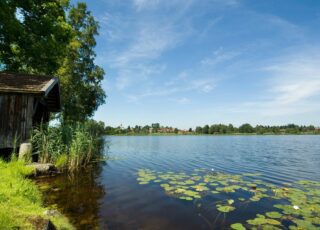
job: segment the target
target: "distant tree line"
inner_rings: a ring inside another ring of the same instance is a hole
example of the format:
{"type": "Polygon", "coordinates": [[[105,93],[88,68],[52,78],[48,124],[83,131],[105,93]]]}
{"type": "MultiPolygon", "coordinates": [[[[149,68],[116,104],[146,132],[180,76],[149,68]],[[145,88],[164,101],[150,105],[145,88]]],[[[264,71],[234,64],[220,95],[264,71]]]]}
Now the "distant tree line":
{"type": "Polygon", "coordinates": [[[124,127],[120,126],[116,127],[106,126],[105,129],[105,134],[110,135],[138,135],[157,134],[155,133],[164,134],[170,134],[168,133],[178,134],[179,130],[181,132],[179,129],[167,126],[162,126],[161,127],[159,123],[154,123],[150,125],[140,126],[139,125],[133,126],[124,127]]]}
{"type": "Polygon", "coordinates": [[[232,124],[226,125],[222,124],[206,125],[202,127],[198,126],[195,130],[195,133],[200,134],[238,134],[236,133],[245,134],[302,134],[306,133],[315,134],[317,133],[320,134],[320,129],[318,129],[314,126],[313,125],[305,126],[300,126],[293,124],[284,125],[280,126],[270,126],[256,125],[255,127],[247,123],[237,127],[233,126],[232,124]]]}
{"type": "Polygon", "coordinates": [[[106,126],[105,129],[105,134],[110,135],[136,135],[159,134],[199,134],[212,135],[235,134],[256,134],[260,135],[265,134],[320,134],[320,129],[312,125],[306,126],[301,126],[293,124],[284,125],[280,126],[267,126],[259,125],[253,126],[247,123],[237,127],[231,124],[227,125],[223,124],[217,124],[201,126],[197,126],[194,130],[190,128],[186,130],[165,126],[162,126],[158,123],[154,123],[154,124],[142,126],[137,125],[130,127],[131,126],[125,127],[120,126],[116,127],[106,126]]]}

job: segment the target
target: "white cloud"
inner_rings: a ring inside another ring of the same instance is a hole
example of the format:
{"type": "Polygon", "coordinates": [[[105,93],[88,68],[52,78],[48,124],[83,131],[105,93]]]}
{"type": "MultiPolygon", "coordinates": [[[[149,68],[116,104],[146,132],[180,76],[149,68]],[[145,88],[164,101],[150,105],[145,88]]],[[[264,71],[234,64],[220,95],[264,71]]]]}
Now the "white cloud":
{"type": "Polygon", "coordinates": [[[145,10],[155,9],[164,8],[171,8],[178,9],[183,11],[190,7],[194,2],[194,0],[150,0],[133,0],[133,4],[138,11],[145,10]]]}
{"type": "Polygon", "coordinates": [[[191,100],[185,97],[183,97],[178,99],[175,101],[179,104],[184,105],[189,103],[190,101],[191,100]]]}
{"type": "Polygon", "coordinates": [[[196,90],[204,93],[208,93],[212,91],[215,87],[215,81],[211,79],[199,79],[201,80],[197,80],[191,81],[191,86],[188,88],[191,90],[196,90]]]}
{"type": "Polygon", "coordinates": [[[176,9],[178,8],[183,11],[184,11],[194,4],[199,4],[203,3],[213,5],[216,7],[234,7],[240,5],[240,1],[238,0],[217,0],[201,1],[203,2],[192,0],[132,0],[134,6],[138,11],[142,10],[146,10],[162,8],[172,8],[176,9]]]}
{"type": "MultiPolygon", "coordinates": [[[[116,72],[116,85],[117,89],[122,90],[140,81],[148,80],[148,76],[154,76],[154,74],[162,72],[165,68],[163,63],[157,63],[160,57],[167,51],[175,47],[183,41],[189,36],[190,32],[184,22],[174,20],[172,15],[165,19],[154,18],[153,20],[144,20],[144,14],[138,13],[137,18],[129,23],[131,27],[126,24],[122,25],[120,21],[120,27],[124,25],[125,32],[119,32],[115,22],[114,31],[108,35],[116,40],[123,40],[115,46],[118,48],[109,51],[106,55],[103,60],[98,59],[99,63],[103,63],[107,65],[116,72]],[[154,70],[156,65],[159,70],[154,70]]],[[[135,4],[152,4],[144,1],[136,1],[135,4]]],[[[109,17],[114,17],[107,14],[105,17],[107,22],[109,17]]],[[[156,0],[153,4],[157,3],[156,0]]]]}
{"type": "MultiPolygon", "coordinates": [[[[129,95],[128,98],[130,101],[134,101],[136,102],[140,100],[141,99],[148,97],[163,97],[168,96],[179,93],[179,94],[184,93],[191,92],[204,93],[206,94],[211,92],[215,87],[215,80],[206,78],[194,80],[187,79],[187,78],[183,79],[179,78],[181,79],[176,81],[169,84],[159,85],[152,87],[148,88],[145,92],[138,94],[133,95],[129,95]]],[[[181,103],[182,101],[183,100],[178,101],[181,103]]],[[[184,102],[186,102],[185,99],[184,102]]],[[[184,98],[186,97],[181,97],[184,98]]]]}
{"type": "Polygon", "coordinates": [[[122,90],[132,85],[141,81],[147,80],[149,76],[160,74],[162,72],[166,69],[166,66],[162,64],[154,64],[156,65],[148,64],[137,64],[133,65],[128,65],[118,70],[118,74],[116,80],[116,85],[117,89],[122,90]]]}
{"type": "Polygon", "coordinates": [[[135,62],[143,60],[149,60],[157,58],[166,50],[173,46],[178,41],[178,37],[172,29],[168,27],[161,27],[154,25],[156,26],[149,26],[141,29],[137,35],[135,40],[128,49],[121,53],[115,56],[113,62],[116,67],[122,67],[135,62]]]}
{"type": "Polygon", "coordinates": [[[212,0],[210,1],[216,4],[219,4],[227,6],[237,6],[241,3],[240,2],[239,0],[212,0]]]}
{"type": "Polygon", "coordinates": [[[266,84],[267,91],[266,92],[265,99],[249,102],[242,104],[243,108],[240,108],[241,111],[246,111],[257,112],[264,116],[288,116],[296,114],[300,114],[314,112],[320,112],[320,49],[315,48],[312,50],[304,48],[303,50],[298,49],[288,55],[275,59],[260,70],[271,79],[266,84]]]}
{"type": "Polygon", "coordinates": [[[145,8],[152,7],[156,6],[160,1],[161,0],[133,0],[133,2],[134,6],[138,9],[136,10],[141,10],[145,8]]]}
{"type": "Polygon", "coordinates": [[[224,49],[222,47],[217,50],[213,52],[213,54],[209,57],[206,58],[201,61],[201,64],[205,66],[214,66],[221,63],[228,61],[229,61],[242,54],[240,53],[242,52],[232,51],[224,51],[224,49]]]}

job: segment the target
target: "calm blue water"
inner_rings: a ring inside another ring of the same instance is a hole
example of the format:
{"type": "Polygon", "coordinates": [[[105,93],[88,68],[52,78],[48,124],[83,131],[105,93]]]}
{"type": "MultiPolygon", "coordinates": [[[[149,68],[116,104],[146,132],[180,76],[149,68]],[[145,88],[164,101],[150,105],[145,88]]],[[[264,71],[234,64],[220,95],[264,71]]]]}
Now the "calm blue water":
{"type": "Polygon", "coordinates": [[[45,197],[48,204],[57,203],[61,210],[71,218],[76,226],[82,229],[90,229],[95,227],[99,229],[228,229],[231,223],[254,217],[257,212],[263,209],[268,210],[271,204],[265,202],[249,205],[224,216],[219,215],[209,200],[189,202],[169,197],[158,186],[153,184],[142,186],[137,183],[136,178],[137,169],[146,168],[161,171],[180,171],[191,173],[194,169],[203,168],[216,171],[236,174],[245,173],[261,173],[258,179],[278,185],[303,179],[320,181],[320,136],[128,136],[107,136],[105,154],[114,159],[92,170],[87,170],[66,183],[66,177],[51,178],[49,183],[61,189],[56,192],[48,192],[45,197]]]}

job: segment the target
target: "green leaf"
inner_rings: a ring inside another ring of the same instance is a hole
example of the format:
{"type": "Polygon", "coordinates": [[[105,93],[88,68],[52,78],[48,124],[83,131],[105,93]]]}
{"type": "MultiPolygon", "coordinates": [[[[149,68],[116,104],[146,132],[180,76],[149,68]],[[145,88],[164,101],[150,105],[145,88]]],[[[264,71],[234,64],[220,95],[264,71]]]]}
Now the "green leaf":
{"type": "Polygon", "coordinates": [[[246,230],[246,228],[240,223],[234,223],[236,224],[232,224],[231,227],[230,225],[231,229],[238,230],[246,230]]]}
{"type": "Polygon", "coordinates": [[[227,213],[235,210],[235,207],[228,205],[217,205],[217,210],[224,213],[227,213]]]}
{"type": "Polygon", "coordinates": [[[274,212],[276,211],[272,212],[267,212],[266,215],[267,217],[272,218],[277,218],[277,219],[282,217],[282,214],[278,212],[274,212]]]}

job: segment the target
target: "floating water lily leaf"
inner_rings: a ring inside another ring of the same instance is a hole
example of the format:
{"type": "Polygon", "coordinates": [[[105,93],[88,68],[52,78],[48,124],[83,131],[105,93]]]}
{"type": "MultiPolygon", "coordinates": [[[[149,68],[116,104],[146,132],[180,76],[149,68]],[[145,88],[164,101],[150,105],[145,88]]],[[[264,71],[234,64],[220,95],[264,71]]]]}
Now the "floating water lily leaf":
{"type": "Polygon", "coordinates": [[[149,184],[149,182],[147,181],[143,181],[138,183],[141,185],[149,184]]]}
{"type": "Polygon", "coordinates": [[[282,229],[276,226],[272,225],[271,225],[265,224],[267,225],[262,225],[262,230],[279,230],[282,229]]]}
{"type": "MultiPolygon", "coordinates": [[[[235,210],[235,200],[250,202],[258,202],[263,198],[267,198],[271,200],[275,203],[274,208],[282,211],[271,210],[263,215],[257,214],[256,218],[247,221],[251,229],[277,229],[282,227],[280,220],[286,220],[286,226],[290,224],[290,229],[311,229],[320,227],[320,182],[310,181],[300,181],[290,184],[284,184],[280,186],[264,182],[255,178],[259,174],[247,174],[239,175],[227,174],[204,169],[195,170],[197,173],[188,174],[179,172],[158,172],[146,169],[139,169],[137,175],[137,180],[139,184],[144,185],[151,183],[159,183],[166,195],[183,200],[191,201],[194,199],[199,199],[210,194],[215,194],[224,193],[225,199],[215,206],[219,211],[225,213],[235,210]],[[237,190],[239,193],[254,194],[246,200],[244,197],[236,197],[240,194],[233,195],[237,190]]],[[[244,227],[242,224],[237,223],[231,226],[232,229],[244,227]]]]}
{"type": "Polygon", "coordinates": [[[254,195],[256,196],[251,197],[250,200],[254,202],[259,201],[260,201],[261,197],[254,195]]]}
{"type": "Polygon", "coordinates": [[[294,228],[296,226],[292,226],[292,228],[290,225],[290,229],[300,229],[298,230],[302,229],[313,230],[313,229],[315,230],[320,228],[318,227],[317,227],[310,222],[305,220],[295,219],[293,221],[297,226],[298,227],[294,228]]]}
{"type": "Polygon", "coordinates": [[[218,211],[225,213],[227,213],[235,210],[235,207],[228,205],[218,205],[216,206],[218,211]]]}
{"type": "Polygon", "coordinates": [[[266,215],[267,217],[272,218],[276,218],[277,219],[282,217],[282,214],[278,212],[267,212],[266,215]]]}
{"type": "Polygon", "coordinates": [[[166,187],[170,187],[170,185],[168,184],[161,184],[160,186],[165,188],[166,187]]]}
{"type": "Polygon", "coordinates": [[[256,218],[251,220],[247,220],[248,224],[254,225],[258,225],[258,226],[266,224],[273,225],[280,225],[282,224],[278,221],[273,219],[265,218],[265,216],[261,215],[258,214],[256,218]]]}
{"type": "Polygon", "coordinates": [[[238,230],[246,230],[246,228],[240,223],[234,223],[236,224],[232,224],[231,227],[230,225],[231,229],[238,230]]]}
{"type": "Polygon", "coordinates": [[[186,180],[185,183],[188,184],[193,184],[196,183],[192,180],[186,180]]]}
{"type": "Polygon", "coordinates": [[[196,185],[194,186],[195,190],[200,192],[203,191],[208,190],[208,188],[204,186],[199,184],[200,185],[196,185]]]}
{"type": "Polygon", "coordinates": [[[211,186],[218,186],[220,184],[216,183],[210,183],[211,186]]]}
{"type": "Polygon", "coordinates": [[[230,205],[231,205],[235,202],[234,201],[233,199],[229,199],[228,201],[227,199],[227,203],[230,205]]]}

